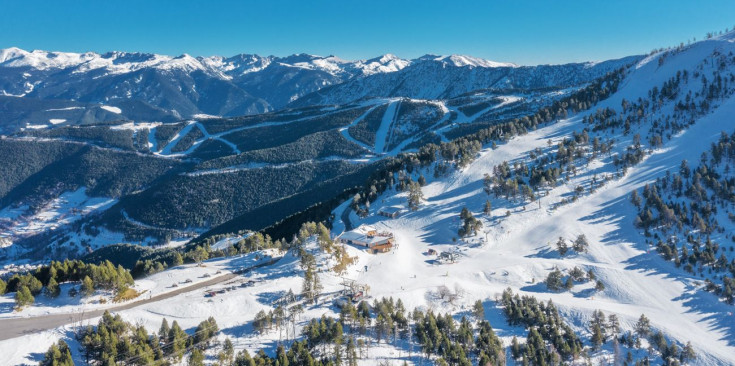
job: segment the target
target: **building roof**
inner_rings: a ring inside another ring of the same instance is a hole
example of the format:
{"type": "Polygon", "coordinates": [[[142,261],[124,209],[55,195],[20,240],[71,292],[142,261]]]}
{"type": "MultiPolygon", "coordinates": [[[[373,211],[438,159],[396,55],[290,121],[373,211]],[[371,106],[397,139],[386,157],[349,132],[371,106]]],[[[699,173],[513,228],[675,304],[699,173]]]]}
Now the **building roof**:
{"type": "Polygon", "coordinates": [[[372,226],[366,225],[362,225],[354,230],[345,232],[339,235],[338,238],[345,241],[355,241],[368,244],[370,246],[385,243],[391,239],[392,235],[389,234],[385,235],[380,234],[376,235],[367,235],[368,232],[377,232],[376,228],[372,226]]]}
{"type": "Polygon", "coordinates": [[[363,234],[367,234],[369,232],[373,231],[377,231],[377,230],[374,226],[368,225],[367,225],[364,224],[351,231],[356,232],[363,234]]]}

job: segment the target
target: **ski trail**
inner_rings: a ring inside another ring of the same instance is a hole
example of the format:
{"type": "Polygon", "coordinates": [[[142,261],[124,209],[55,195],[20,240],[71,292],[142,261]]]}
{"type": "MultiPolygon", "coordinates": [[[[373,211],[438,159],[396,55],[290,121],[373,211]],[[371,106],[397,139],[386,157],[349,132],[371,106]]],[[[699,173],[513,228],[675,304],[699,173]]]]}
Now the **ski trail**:
{"type": "Polygon", "coordinates": [[[221,137],[211,135],[201,123],[197,123],[197,124],[199,128],[205,136],[204,139],[212,139],[217,140],[229,146],[232,150],[235,155],[239,155],[241,152],[235,144],[221,137]]]}
{"type": "Polygon", "coordinates": [[[349,133],[349,128],[354,126],[363,120],[368,115],[378,107],[381,105],[379,104],[371,108],[362,115],[357,118],[350,124],[344,127],[339,128],[339,132],[341,133],[343,137],[352,142],[371,152],[374,152],[373,147],[366,144],[353,138],[349,133]]]}
{"type": "MultiPolygon", "coordinates": [[[[453,110],[448,108],[444,103],[441,103],[440,108],[444,114],[439,120],[427,129],[427,133],[431,133],[433,131],[441,138],[442,142],[448,142],[448,139],[442,134],[437,131],[435,131],[436,127],[446,122],[449,118],[453,110]]],[[[392,150],[391,150],[389,154],[394,156],[403,151],[404,148],[415,141],[416,141],[418,136],[413,136],[410,138],[405,140],[392,150]]]]}
{"type": "Polygon", "coordinates": [[[158,154],[163,155],[172,155],[171,151],[181,139],[189,133],[196,123],[195,121],[189,121],[186,126],[183,127],[163,148],[158,154]]]}
{"type": "Polygon", "coordinates": [[[381,124],[376,134],[376,138],[374,150],[377,153],[382,153],[384,152],[388,136],[388,135],[395,120],[398,108],[397,108],[400,103],[400,100],[391,102],[382,118],[381,124]]]}
{"type": "Polygon", "coordinates": [[[449,125],[439,128],[434,132],[439,135],[443,142],[447,142],[449,141],[444,134],[448,130],[455,126],[455,125],[471,123],[484,114],[492,110],[504,107],[510,104],[523,100],[523,97],[513,96],[501,96],[502,102],[496,105],[490,106],[470,116],[468,116],[455,107],[450,108],[451,111],[456,113],[457,117],[453,123],[449,125]]]}

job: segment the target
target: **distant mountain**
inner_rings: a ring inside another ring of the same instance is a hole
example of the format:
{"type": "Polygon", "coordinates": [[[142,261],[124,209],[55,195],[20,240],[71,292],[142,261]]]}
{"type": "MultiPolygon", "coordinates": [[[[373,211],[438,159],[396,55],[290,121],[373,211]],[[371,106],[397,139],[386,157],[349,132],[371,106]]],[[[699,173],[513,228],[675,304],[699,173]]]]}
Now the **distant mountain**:
{"type": "MultiPolygon", "coordinates": [[[[302,54],[280,57],[242,54],[227,58],[218,56],[196,58],[185,54],[177,57],[142,53],[108,52],[103,54],[36,51],[30,52],[17,48],[0,49],[0,96],[22,97],[33,100],[49,100],[74,102],[65,107],[77,107],[81,105],[102,104],[117,106],[122,109],[119,118],[141,120],[182,119],[200,114],[227,116],[263,113],[280,108],[304,95],[325,87],[356,77],[397,71],[411,63],[391,55],[368,60],[348,61],[332,56],[325,57],[302,54]],[[155,110],[151,115],[133,113],[120,105],[139,102],[138,109],[155,110]]],[[[5,124],[14,122],[18,125],[39,123],[31,117],[19,116],[18,120],[4,120],[5,124]]],[[[24,111],[31,114],[43,111],[44,103],[34,110],[26,101],[24,111]]]]}
{"type": "Polygon", "coordinates": [[[360,78],[354,78],[342,83],[326,87],[296,100],[291,106],[340,104],[368,97],[406,97],[422,99],[448,99],[476,90],[493,90],[497,91],[520,90],[538,90],[578,86],[589,82],[611,71],[640,60],[643,56],[632,56],[620,59],[601,62],[576,63],[557,65],[519,66],[508,63],[501,63],[465,56],[444,56],[426,55],[412,61],[409,65],[395,72],[375,74],[360,78]]]}
{"type": "Polygon", "coordinates": [[[0,94],[4,107],[0,112],[3,117],[0,133],[8,134],[24,128],[55,124],[75,125],[120,120],[151,121],[169,121],[206,116],[233,116],[258,114],[288,107],[301,107],[318,104],[346,104],[365,97],[406,97],[428,99],[445,99],[480,89],[530,89],[578,86],[590,81],[619,66],[634,61],[636,57],[594,64],[578,64],[525,67],[459,55],[442,56],[426,55],[413,60],[402,59],[390,54],[366,60],[349,61],[333,56],[326,57],[303,54],[282,57],[242,54],[231,57],[193,57],[186,54],[176,57],[146,53],[108,52],[103,54],[55,52],[9,48],[0,50],[0,94]],[[106,113],[103,106],[114,107],[115,113],[106,113]]]}

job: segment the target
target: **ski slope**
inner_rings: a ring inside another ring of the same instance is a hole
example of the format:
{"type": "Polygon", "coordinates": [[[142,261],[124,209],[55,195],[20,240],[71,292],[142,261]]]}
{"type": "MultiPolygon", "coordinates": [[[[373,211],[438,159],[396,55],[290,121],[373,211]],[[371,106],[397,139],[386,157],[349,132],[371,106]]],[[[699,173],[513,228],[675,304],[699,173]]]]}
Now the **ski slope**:
{"type": "MultiPolygon", "coordinates": [[[[730,365],[735,363],[735,318],[732,314],[734,308],[702,289],[702,278],[688,273],[661,258],[649,244],[649,240],[632,223],[638,211],[629,201],[630,193],[678,168],[682,160],[697,161],[720,137],[721,131],[735,131],[735,95],[714,102],[711,110],[665,140],[661,147],[647,149],[645,157],[619,177],[612,179],[572,201],[568,200],[578,186],[588,186],[595,176],[613,176],[616,171],[611,155],[598,156],[566,180],[545,190],[539,201],[528,203],[488,195],[483,189],[483,177],[499,164],[526,161],[534,150],[551,155],[556,144],[589,126],[582,122],[602,107],[620,111],[623,100],[634,101],[648,98],[648,93],[684,69],[705,74],[720,67],[709,60],[714,51],[724,55],[735,50],[733,33],[678,50],[654,54],[640,62],[626,77],[617,92],[590,110],[542,126],[492,148],[487,145],[470,165],[437,178],[430,167],[411,172],[414,179],[423,174],[429,181],[422,189],[424,199],[419,208],[392,220],[376,214],[382,207],[406,205],[406,193],[390,189],[374,200],[367,218],[349,214],[351,225],[369,224],[394,234],[397,245],[387,254],[372,254],[354,245],[345,248],[357,261],[343,274],[334,273],[335,258],[321,251],[312,239],[303,248],[315,256],[323,293],[315,305],[296,301],[306,307],[292,328],[255,334],[253,324],[256,312],[272,310],[288,292],[299,294],[304,276],[295,250],[283,253],[257,252],[247,256],[218,259],[206,262],[206,267],[188,266],[178,267],[138,281],[136,286],[159,293],[185,278],[202,276],[213,271],[232,271],[268,256],[281,258],[275,263],[255,270],[230,282],[122,311],[123,319],[156,330],[163,317],[176,321],[190,333],[198,323],[213,315],[221,330],[219,339],[232,338],[236,350],[247,349],[252,353],[262,348],[272,355],[279,341],[296,337],[309,319],[325,316],[339,316],[333,301],[339,298],[345,278],[369,286],[370,301],[384,297],[400,298],[409,310],[416,308],[460,316],[466,314],[477,299],[484,303],[487,317],[507,347],[512,336],[525,337],[525,328],[509,326],[496,300],[507,287],[514,292],[552,301],[572,328],[585,339],[589,338],[588,325],[594,310],[619,316],[622,331],[632,330],[641,313],[650,318],[652,326],[680,344],[691,342],[697,352],[696,365],[730,365]],[[550,292],[542,282],[553,269],[569,270],[575,267],[593,271],[606,288],[598,292],[592,282],[576,284],[570,291],[550,292]],[[570,240],[584,233],[590,244],[588,252],[560,256],[553,243],[560,237],[570,240]],[[466,207],[484,224],[480,233],[464,238],[458,237],[459,213],[466,207]],[[428,250],[456,252],[457,263],[441,263],[428,250]],[[446,301],[439,293],[445,287],[458,296],[446,301]],[[492,202],[493,211],[488,215],[482,213],[486,199],[492,202]],[[214,297],[206,293],[221,290],[214,297]]],[[[66,326],[1,342],[0,348],[12,363],[38,362],[38,353],[59,338],[71,339],[72,326],[66,326]]],[[[646,134],[654,118],[648,118],[629,133],[618,130],[593,132],[593,136],[615,141],[613,155],[627,151],[636,133],[646,134]]],[[[391,100],[377,133],[373,151],[383,154],[400,100],[391,100]]],[[[371,365],[382,359],[398,360],[411,346],[379,344],[362,363],[371,365]]],[[[592,352],[593,363],[602,363],[613,351],[608,347],[592,352]]],[[[676,99],[659,106],[655,113],[662,115],[674,114],[676,99]]],[[[691,82],[683,86],[679,97],[700,87],[694,75],[691,82]]],[[[341,233],[346,224],[337,220],[332,229],[333,237],[341,233]]],[[[349,199],[332,212],[337,219],[350,204],[349,199]]],[[[427,360],[416,354],[407,361],[423,365],[427,360]]],[[[236,239],[225,239],[214,245],[222,250],[236,239]]],[[[520,97],[508,97],[496,108],[519,101],[520,97]]],[[[49,306],[28,311],[29,315],[48,310],[49,306]]],[[[166,145],[171,147],[187,130],[166,145]]],[[[463,114],[457,121],[470,123],[463,114]]],[[[339,130],[346,138],[348,126],[339,130]]],[[[188,128],[201,126],[193,121],[188,128]]]]}

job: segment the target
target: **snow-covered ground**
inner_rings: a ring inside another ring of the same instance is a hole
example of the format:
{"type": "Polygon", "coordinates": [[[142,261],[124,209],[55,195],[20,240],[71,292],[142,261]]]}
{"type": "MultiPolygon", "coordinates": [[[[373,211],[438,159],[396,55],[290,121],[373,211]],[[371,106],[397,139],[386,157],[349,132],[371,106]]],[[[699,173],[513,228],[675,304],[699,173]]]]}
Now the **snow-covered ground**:
{"type": "Polygon", "coordinates": [[[106,209],[115,203],[115,199],[100,197],[87,197],[85,187],[72,192],[66,192],[46,203],[41,207],[31,210],[28,206],[14,207],[6,207],[0,211],[0,235],[12,238],[18,238],[54,229],[60,226],[69,224],[93,212],[106,209]]]}
{"type": "MultiPolygon", "coordinates": [[[[339,276],[331,270],[335,263],[333,256],[321,252],[312,240],[304,248],[315,256],[324,290],[317,304],[307,304],[292,329],[257,334],[252,327],[256,312],[272,310],[288,292],[300,293],[304,274],[294,250],[286,253],[276,262],[223,283],[121,311],[122,318],[156,331],[164,317],[190,331],[200,322],[213,315],[221,330],[219,338],[232,337],[236,349],[266,349],[272,355],[278,340],[292,338],[312,318],[337,315],[333,304],[346,279],[370,286],[370,300],[385,297],[400,298],[409,310],[416,308],[456,314],[465,314],[477,299],[485,304],[486,316],[507,347],[512,336],[524,337],[526,330],[508,325],[496,302],[504,289],[553,301],[566,321],[580,334],[588,338],[588,323],[595,309],[618,316],[623,330],[631,330],[639,315],[646,314],[655,329],[681,344],[691,342],[698,354],[696,365],[730,365],[735,363],[735,324],[733,308],[701,289],[700,278],[675,267],[649,248],[644,235],[632,224],[637,211],[628,201],[631,192],[677,168],[682,160],[696,161],[720,136],[720,132],[735,130],[735,96],[713,104],[712,111],[650,153],[618,179],[613,179],[573,201],[567,200],[578,185],[589,185],[592,175],[612,175],[616,171],[610,156],[599,156],[567,180],[547,190],[538,202],[524,204],[486,194],[483,189],[483,177],[503,162],[519,162],[536,149],[550,153],[551,147],[585,127],[581,120],[601,108],[621,109],[621,102],[648,98],[648,91],[663,84],[681,69],[711,70],[711,65],[700,66],[715,50],[728,52],[734,48],[731,36],[702,42],[667,56],[665,62],[657,62],[662,52],[642,61],[624,80],[619,91],[593,109],[515,137],[493,149],[486,146],[469,166],[435,179],[430,168],[413,172],[414,178],[422,173],[429,181],[422,189],[424,200],[418,209],[391,220],[375,214],[362,218],[349,214],[352,225],[369,224],[394,234],[397,245],[387,254],[372,254],[351,245],[344,249],[358,261],[339,276]],[[550,292],[542,282],[553,269],[568,270],[575,267],[593,271],[606,288],[597,292],[592,282],[577,284],[570,291],[550,292]],[[458,240],[459,213],[466,206],[484,224],[480,234],[458,240]],[[553,245],[560,236],[569,240],[584,233],[590,244],[588,252],[560,256],[553,245]],[[428,250],[457,252],[457,263],[440,263],[428,250]],[[450,302],[437,295],[443,286],[458,296],[450,302]],[[493,209],[490,215],[481,214],[486,200],[491,200],[493,209]],[[249,280],[255,281],[250,286],[240,287],[249,280]]],[[[202,267],[191,265],[176,267],[136,282],[136,288],[152,297],[167,292],[189,279],[202,282],[206,277],[268,261],[261,252],[209,261],[202,267]]],[[[48,345],[60,337],[70,339],[68,326],[0,342],[0,349],[14,365],[38,360],[48,345]]],[[[94,303],[81,304],[63,296],[16,313],[5,313],[0,316],[27,316],[78,311],[79,307],[99,308],[113,305],[94,303]]],[[[389,126],[394,122],[397,101],[392,101],[382,120],[373,151],[384,152],[389,126]]],[[[384,206],[406,205],[406,192],[386,191],[371,206],[372,213],[384,206]]],[[[383,358],[396,359],[407,349],[382,344],[372,349],[367,365],[383,358]]],[[[603,137],[615,140],[615,153],[625,152],[633,137],[619,130],[615,132],[602,131],[603,137]]],[[[673,101],[657,110],[660,115],[673,112],[673,101]]],[[[336,221],[331,234],[341,234],[345,224],[336,221]]],[[[349,205],[347,201],[333,211],[337,219],[349,205]]],[[[228,238],[214,245],[221,250],[234,242],[228,238]]],[[[633,128],[644,134],[649,127],[648,121],[633,128]]],[[[8,295],[0,303],[2,309],[11,307],[8,295]]],[[[696,89],[700,85],[692,82],[680,94],[696,89]]],[[[499,104],[518,102],[510,96],[499,104]]],[[[200,127],[194,121],[187,128],[200,127]]],[[[167,146],[175,145],[176,137],[167,146]]]]}
{"type": "MultiPolygon", "coordinates": [[[[201,265],[193,264],[180,265],[135,281],[132,288],[141,294],[138,298],[128,301],[133,302],[158,296],[176,290],[185,288],[227,274],[259,264],[264,263],[279,255],[276,251],[267,250],[226,258],[221,258],[204,261],[201,265]]],[[[37,295],[35,304],[19,310],[15,309],[13,293],[0,296],[0,319],[6,318],[29,317],[54,314],[80,314],[86,311],[113,308],[126,303],[114,303],[112,292],[99,290],[93,295],[86,297],[79,296],[70,297],[68,293],[71,288],[79,289],[79,283],[62,283],[60,295],[56,298],[50,298],[44,294],[37,295]]],[[[197,295],[201,295],[200,291],[196,291],[197,295]]]]}

